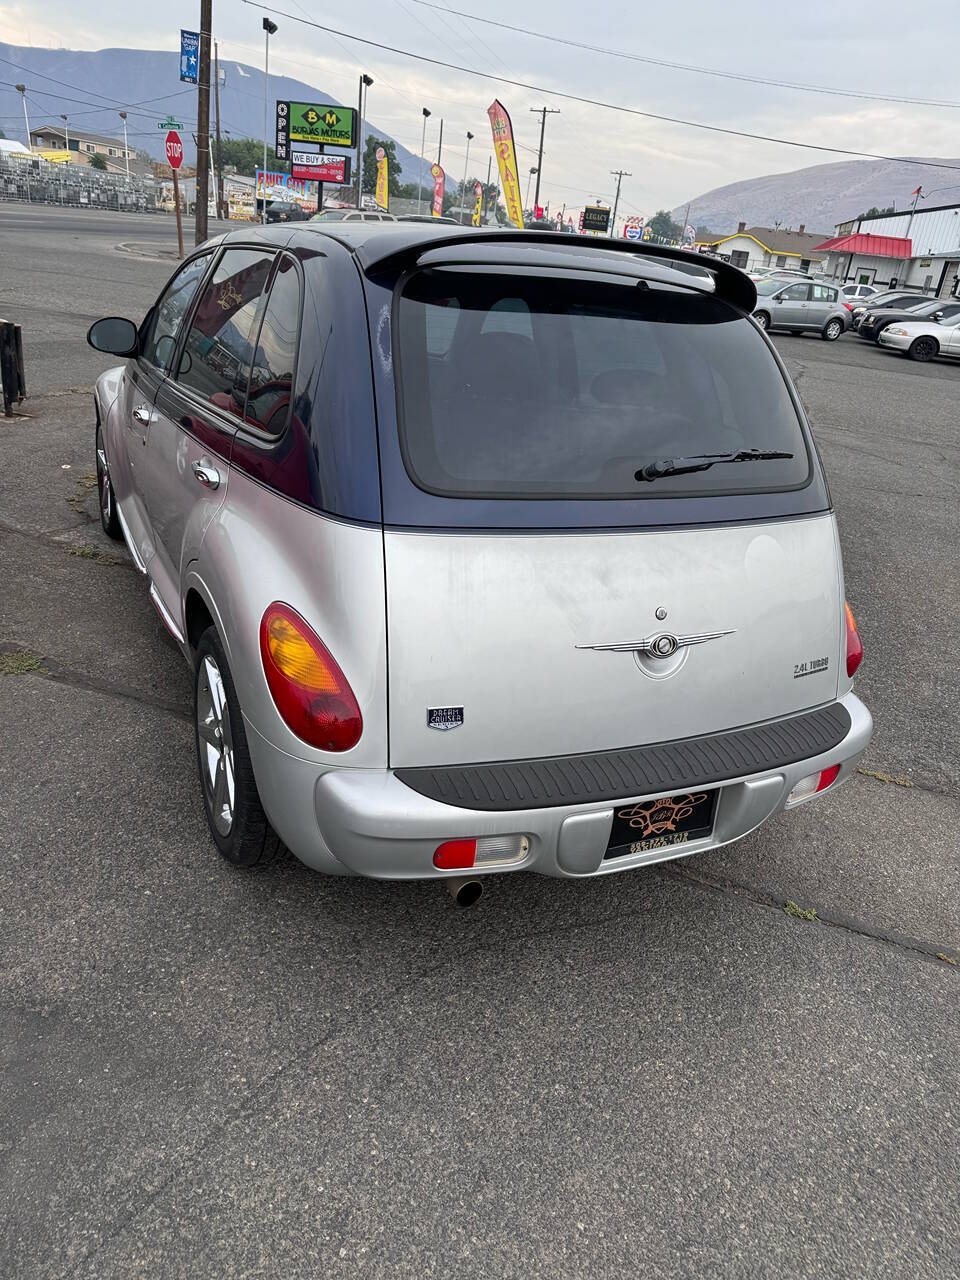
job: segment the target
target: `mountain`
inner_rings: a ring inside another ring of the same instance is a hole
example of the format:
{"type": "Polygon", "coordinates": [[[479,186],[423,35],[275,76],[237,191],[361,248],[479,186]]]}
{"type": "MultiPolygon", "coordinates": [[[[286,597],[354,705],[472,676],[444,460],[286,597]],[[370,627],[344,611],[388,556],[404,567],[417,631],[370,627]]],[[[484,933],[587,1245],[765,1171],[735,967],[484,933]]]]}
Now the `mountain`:
{"type": "MultiPolygon", "coordinates": [[[[114,48],[90,52],[15,46],[0,42],[0,119],[8,137],[25,141],[21,95],[11,85],[24,82],[31,129],[60,120],[61,113],[68,115],[68,125],[123,139],[123,129],[117,111],[127,106],[128,144],[148,151],[154,159],[163,159],[165,133],[156,126],[168,114],[183,122],[184,162],[195,163],[196,87],[179,82],[179,52],[114,48]]],[[[263,138],[264,77],[262,68],[225,59],[219,64],[227,80],[220,90],[221,132],[235,138],[263,138]]],[[[273,142],[273,105],[276,99],[323,102],[353,107],[319,87],[272,73],[269,78],[269,143],[273,142]]],[[[420,160],[397,142],[396,153],[402,169],[401,182],[417,181],[420,160]]],[[[364,136],[392,137],[373,120],[364,122],[364,136]]],[[[214,106],[211,94],[210,125],[214,128],[214,106]]]]}
{"type": "MultiPolygon", "coordinates": [[[[925,190],[954,186],[955,191],[945,193],[945,198],[960,196],[960,175],[955,168],[931,168],[924,164],[886,160],[858,160],[819,165],[742,181],[714,189],[691,200],[689,222],[695,226],[706,226],[720,234],[735,231],[740,220],[750,225],[798,227],[801,223],[811,230],[832,234],[835,225],[861,214],[871,207],[905,209],[911,204],[911,194],[921,183],[925,190]]],[[[957,166],[960,160],[939,158],[929,163],[957,166]]],[[[684,201],[672,213],[680,221],[687,206],[684,201]]]]}

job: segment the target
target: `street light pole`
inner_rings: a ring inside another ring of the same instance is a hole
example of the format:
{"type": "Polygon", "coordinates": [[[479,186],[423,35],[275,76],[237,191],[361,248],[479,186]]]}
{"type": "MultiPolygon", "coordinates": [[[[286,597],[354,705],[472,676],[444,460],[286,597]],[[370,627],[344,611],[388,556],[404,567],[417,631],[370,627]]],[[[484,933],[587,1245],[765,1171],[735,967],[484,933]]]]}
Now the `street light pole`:
{"type": "Polygon", "coordinates": [[[530,108],[531,112],[541,114],[541,130],[538,157],[538,162],[536,170],[537,178],[534,202],[536,207],[539,207],[539,201],[544,143],[545,125],[546,114],[560,114],[560,109],[550,109],[545,106],[541,108],[530,108]]]}
{"type": "Polygon", "coordinates": [[[528,211],[529,211],[530,207],[529,201],[531,180],[534,174],[538,174],[538,189],[539,187],[539,171],[537,167],[531,167],[529,170],[525,204],[528,211]]]}
{"type": "Polygon", "coordinates": [[[118,113],[123,123],[124,145],[124,152],[126,175],[127,180],[129,180],[129,159],[128,150],[127,127],[127,111],[122,111],[118,113]]]}
{"type": "Polygon", "coordinates": [[[264,101],[264,130],[263,155],[262,223],[266,225],[266,192],[268,117],[268,87],[269,65],[269,39],[271,34],[275,34],[278,29],[277,24],[264,16],[262,24],[265,35],[264,101]]]}
{"type": "Polygon", "coordinates": [[[460,190],[459,220],[462,222],[464,207],[464,194],[467,177],[469,157],[470,143],[474,136],[471,132],[467,131],[466,136],[466,152],[463,179],[461,183],[460,190]]]}
{"type": "Polygon", "coordinates": [[[359,79],[358,112],[359,119],[358,128],[357,153],[357,209],[361,209],[362,201],[363,139],[363,126],[365,111],[366,90],[374,83],[373,78],[363,73],[359,79]]]}
{"type": "Polygon", "coordinates": [[[424,107],[422,111],[423,120],[421,149],[420,160],[420,170],[418,186],[418,215],[420,215],[422,202],[423,169],[424,163],[426,122],[431,114],[430,110],[424,107]]]}
{"type": "Polygon", "coordinates": [[[29,122],[25,95],[27,87],[23,84],[15,84],[15,90],[21,93],[26,130],[26,140],[28,149],[32,150],[29,122]]]}
{"type": "Polygon", "coordinates": [[[65,149],[69,154],[69,143],[68,120],[68,116],[65,114],[61,114],[60,118],[64,121],[65,127],[65,149]]]}
{"type": "Polygon", "coordinates": [[[443,135],[443,119],[441,116],[440,123],[437,157],[436,163],[439,167],[441,164],[442,145],[443,135]]]}

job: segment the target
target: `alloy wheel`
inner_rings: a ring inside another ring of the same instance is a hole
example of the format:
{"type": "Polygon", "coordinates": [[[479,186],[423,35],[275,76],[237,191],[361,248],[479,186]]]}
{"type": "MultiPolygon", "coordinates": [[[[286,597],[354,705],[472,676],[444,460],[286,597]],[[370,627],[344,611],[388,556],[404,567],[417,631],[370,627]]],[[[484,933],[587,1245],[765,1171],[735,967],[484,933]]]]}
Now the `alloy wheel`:
{"type": "Polygon", "coordinates": [[[200,746],[201,775],[213,826],[222,837],[230,834],[234,819],[235,791],[234,753],[229,710],[224,683],[216,662],[210,654],[203,657],[198,679],[197,702],[197,729],[200,746]]]}

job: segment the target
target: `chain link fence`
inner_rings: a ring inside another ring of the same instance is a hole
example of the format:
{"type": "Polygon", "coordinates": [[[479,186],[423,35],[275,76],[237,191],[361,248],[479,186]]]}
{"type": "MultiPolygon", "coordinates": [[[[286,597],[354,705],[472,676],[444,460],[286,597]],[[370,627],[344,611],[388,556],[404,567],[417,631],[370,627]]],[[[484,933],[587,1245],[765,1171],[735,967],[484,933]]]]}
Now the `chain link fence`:
{"type": "Polygon", "coordinates": [[[84,164],[55,164],[40,157],[0,151],[0,201],[14,201],[130,212],[157,212],[156,184],[152,178],[140,178],[100,171],[84,164]]]}

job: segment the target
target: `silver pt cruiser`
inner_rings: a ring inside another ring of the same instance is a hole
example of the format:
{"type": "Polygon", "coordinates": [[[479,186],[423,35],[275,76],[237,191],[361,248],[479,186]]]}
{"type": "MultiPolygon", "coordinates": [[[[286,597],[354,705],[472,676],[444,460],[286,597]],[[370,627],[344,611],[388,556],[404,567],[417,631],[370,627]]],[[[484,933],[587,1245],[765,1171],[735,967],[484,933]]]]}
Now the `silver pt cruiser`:
{"type": "Polygon", "coordinates": [[[447,878],[461,903],[478,897],[482,876],[524,868],[567,878],[606,874],[709,849],[746,835],[774,814],[834,789],[852,772],[872,736],[871,715],[851,690],[862,647],[845,597],[837,528],[823,469],[796,393],[772,345],[749,318],[757,297],[750,279],[727,264],[665,249],[539,233],[479,232],[414,224],[239,229],[204,245],[177,271],[141,325],[110,317],[91,326],[90,344],[127,359],[96,383],[96,455],[103,529],[126,542],[160,616],[194,670],[197,762],[206,813],[217,848],[235,866],[260,866],[281,844],[324,873],[447,878]]]}

